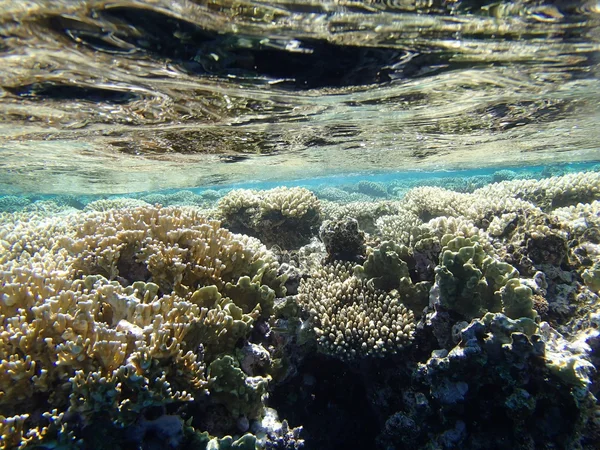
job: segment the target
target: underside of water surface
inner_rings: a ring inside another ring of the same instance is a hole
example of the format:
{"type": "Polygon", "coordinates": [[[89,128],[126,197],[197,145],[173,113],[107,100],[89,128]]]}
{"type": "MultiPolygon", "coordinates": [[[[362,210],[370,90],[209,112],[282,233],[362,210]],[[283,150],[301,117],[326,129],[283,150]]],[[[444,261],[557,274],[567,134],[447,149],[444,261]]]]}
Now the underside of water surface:
{"type": "Polygon", "coordinates": [[[286,181],[334,174],[499,168],[598,160],[600,86],[598,82],[599,8],[595,2],[383,1],[206,2],[180,1],[112,2],[92,0],[69,2],[16,2],[3,0],[0,5],[0,193],[53,193],[72,194],[121,193],[232,184],[249,181],[286,181]]]}

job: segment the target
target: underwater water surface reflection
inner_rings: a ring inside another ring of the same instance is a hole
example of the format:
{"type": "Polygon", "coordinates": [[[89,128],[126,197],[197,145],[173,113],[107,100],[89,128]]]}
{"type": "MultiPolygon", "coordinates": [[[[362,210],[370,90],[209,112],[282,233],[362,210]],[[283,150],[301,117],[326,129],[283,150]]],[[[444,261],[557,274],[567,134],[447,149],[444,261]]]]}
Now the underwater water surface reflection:
{"type": "Polygon", "coordinates": [[[3,192],[112,193],[233,183],[245,180],[281,180],[334,173],[513,166],[544,163],[598,160],[599,81],[599,7],[593,2],[521,2],[507,3],[466,1],[392,2],[367,1],[229,2],[171,1],[121,2],[85,1],[2,2],[0,10],[0,185],[3,192]]]}

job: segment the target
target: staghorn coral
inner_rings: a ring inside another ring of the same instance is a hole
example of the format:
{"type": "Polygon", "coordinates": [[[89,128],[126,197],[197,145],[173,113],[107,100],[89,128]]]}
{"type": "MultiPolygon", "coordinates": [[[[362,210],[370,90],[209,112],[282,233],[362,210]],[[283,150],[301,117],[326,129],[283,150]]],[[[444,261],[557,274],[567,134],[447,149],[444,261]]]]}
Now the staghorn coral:
{"type": "Polygon", "coordinates": [[[343,359],[350,359],[366,356],[381,356],[394,353],[411,342],[415,327],[413,313],[402,304],[396,294],[378,290],[353,275],[353,269],[350,263],[337,262],[325,266],[310,278],[302,281],[299,290],[299,301],[309,311],[320,351],[327,354],[331,354],[343,359]]]}
{"type": "Polygon", "coordinates": [[[438,217],[454,217],[469,221],[476,225],[485,221],[492,217],[512,212],[535,211],[541,211],[534,204],[519,198],[514,198],[510,195],[500,195],[495,192],[488,192],[481,189],[477,190],[472,193],[459,193],[442,188],[428,187],[411,189],[400,203],[400,210],[406,210],[417,216],[421,221],[426,222],[438,217]]]}
{"type": "Polygon", "coordinates": [[[550,215],[551,219],[556,220],[560,226],[568,240],[568,261],[583,276],[582,272],[600,261],[600,201],[595,201],[588,204],[580,204],[568,207],[555,209],[550,215]]]}
{"type": "Polygon", "coordinates": [[[267,245],[277,245],[283,248],[296,248],[308,242],[318,229],[321,217],[320,202],[312,192],[304,188],[291,188],[281,187],[265,191],[237,190],[232,191],[219,200],[218,209],[227,227],[234,231],[248,234],[257,237],[267,245]]]}
{"type": "Polygon", "coordinates": [[[403,197],[401,204],[401,208],[410,212],[418,217],[421,221],[426,222],[435,217],[446,216],[456,216],[461,215],[468,204],[470,195],[457,193],[443,188],[425,186],[412,189],[403,197]]]}
{"type": "Polygon", "coordinates": [[[206,384],[202,354],[198,352],[197,329],[215,326],[209,311],[175,296],[156,297],[157,286],[124,287],[98,276],[90,276],[69,282],[55,295],[32,307],[30,312],[19,308],[7,325],[0,345],[2,354],[8,356],[0,385],[2,389],[0,404],[5,411],[16,408],[30,412],[30,428],[46,421],[34,413],[45,407],[80,415],[88,422],[97,416],[109,416],[114,423],[131,424],[140,412],[151,406],[158,406],[175,401],[188,401],[204,393],[206,384]]]}

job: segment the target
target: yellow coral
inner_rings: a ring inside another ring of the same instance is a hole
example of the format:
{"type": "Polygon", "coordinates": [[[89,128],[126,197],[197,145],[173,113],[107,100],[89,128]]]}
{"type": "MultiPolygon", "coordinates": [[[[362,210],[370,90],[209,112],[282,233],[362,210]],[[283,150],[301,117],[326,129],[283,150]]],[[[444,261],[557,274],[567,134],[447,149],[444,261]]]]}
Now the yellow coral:
{"type": "Polygon", "coordinates": [[[30,221],[0,225],[0,245],[7,250],[0,258],[0,322],[0,407],[14,419],[6,419],[3,430],[4,440],[21,445],[28,439],[39,439],[43,420],[38,414],[27,416],[43,407],[55,408],[50,417],[59,417],[66,408],[87,415],[105,407],[125,421],[134,419],[128,415],[149,406],[177,400],[190,400],[206,389],[205,361],[232,350],[238,339],[247,335],[261,312],[261,305],[250,303],[254,291],[269,294],[271,287],[282,289],[274,256],[256,239],[234,234],[219,227],[218,222],[206,220],[193,208],[138,207],[134,208],[72,214],[51,218],[32,215],[30,221]],[[247,288],[239,293],[245,312],[234,303],[238,291],[228,288],[233,299],[219,293],[227,286],[235,286],[242,277],[247,288]],[[203,289],[214,289],[213,301],[201,303],[197,293],[203,289]],[[123,383],[131,384],[127,390],[122,389],[123,383]]]}

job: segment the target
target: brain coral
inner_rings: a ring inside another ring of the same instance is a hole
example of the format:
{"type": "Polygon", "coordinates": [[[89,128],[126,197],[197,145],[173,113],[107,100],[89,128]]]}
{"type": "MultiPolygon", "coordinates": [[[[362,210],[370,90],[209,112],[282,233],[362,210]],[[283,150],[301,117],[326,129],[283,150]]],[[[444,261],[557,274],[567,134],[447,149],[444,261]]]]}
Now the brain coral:
{"type": "Polygon", "coordinates": [[[74,214],[54,217],[33,216],[27,221],[5,222],[0,229],[0,319],[3,331],[0,337],[0,405],[4,418],[2,446],[11,448],[38,441],[58,431],[64,413],[79,415],[88,423],[99,414],[115,423],[129,424],[140,412],[151,406],[202,398],[207,391],[206,365],[232,351],[238,340],[249,336],[253,322],[272,308],[275,291],[284,292],[274,256],[256,239],[234,234],[205,219],[195,209],[148,207],[133,208],[74,214]]]}

